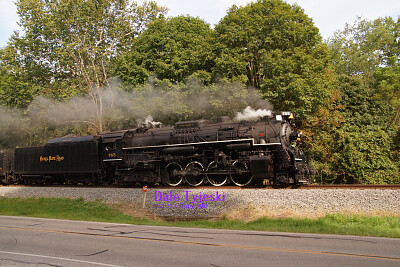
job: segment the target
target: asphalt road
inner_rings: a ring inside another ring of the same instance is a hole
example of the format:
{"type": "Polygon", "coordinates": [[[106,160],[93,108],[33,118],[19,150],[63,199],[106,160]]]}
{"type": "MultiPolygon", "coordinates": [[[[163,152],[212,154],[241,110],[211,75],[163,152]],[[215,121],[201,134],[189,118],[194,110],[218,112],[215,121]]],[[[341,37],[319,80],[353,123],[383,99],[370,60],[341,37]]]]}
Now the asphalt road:
{"type": "Polygon", "coordinates": [[[0,216],[0,266],[323,266],[400,266],[400,239],[308,234],[224,230],[181,228],[72,221],[19,217],[0,216]]]}

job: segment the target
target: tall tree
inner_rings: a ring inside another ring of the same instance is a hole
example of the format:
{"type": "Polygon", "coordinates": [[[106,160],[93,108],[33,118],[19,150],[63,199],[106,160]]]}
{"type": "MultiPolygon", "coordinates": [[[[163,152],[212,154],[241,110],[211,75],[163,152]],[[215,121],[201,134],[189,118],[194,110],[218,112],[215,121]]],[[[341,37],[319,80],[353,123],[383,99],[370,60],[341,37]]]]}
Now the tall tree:
{"type": "Polygon", "coordinates": [[[23,108],[27,106],[33,98],[34,95],[38,89],[33,82],[29,80],[25,72],[22,67],[15,63],[13,55],[14,50],[8,46],[0,50],[0,105],[11,107],[16,107],[23,108]]]}
{"type": "Polygon", "coordinates": [[[161,81],[166,80],[175,84],[182,82],[189,77],[198,78],[206,83],[211,81],[211,74],[214,63],[214,56],[212,52],[212,30],[208,24],[201,19],[188,16],[179,16],[166,19],[162,18],[157,20],[150,24],[146,30],[136,39],[131,50],[119,58],[115,65],[115,74],[120,77],[127,84],[133,85],[145,83],[151,77],[161,81]]]}
{"type": "Polygon", "coordinates": [[[395,21],[390,17],[376,19],[372,21],[359,18],[352,25],[346,24],[345,30],[336,32],[334,36],[327,41],[332,52],[333,62],[339,74],[345,74],[351,76],[361,76],[367,81],[373,83],[373,77],[375,69],[385,66],[391,66],[400,60],[400,44],[399,40],[400,36],[400,20],[395,21]]]}
{"type": "Polygon", "coordinates": [[[324,44],[318,30],[314,25],[312,19],[307,16],[302,8],[297,5],[291,5],[281,0],[259,0],[244,7],[232,6],[226,15],[215,28],[216,37],[219,42],[217,49],[218,54],[215,72],[233,80],[245,81],[249,85],[261,90],[265,98],[272,102],[277,109],[288,109],[296,112],[304,118],[318,111],[319,107],[329,96],[329,89],[326,77],[330,80],[328,50],[324,44]]]}
{"type": "Polygon", "coordinates": [[[343,123],[333,133],[331,147],[334,152],[335,162],[333,168],[343,175],[338,179],[342,182],[349,179],[370,183],[387,183],[399,181],[399,165],[396,159],[399,153],[399,147],[395,144],[400,128],[399,120],[400,108],[400,82],[398,73],[400,56],[400,20],[395,21],[390,17],[376,19],[372,21],[357,19],[353,25],[346,25],[345,29],[336,33],[328,42],[332,51],[333,63],[339,76],[339,88],[342,96],[339,102],[341,113],[344,119],[343,123]],[[346,180],[342,177],[346,173],[346,180]]]}
{"type": "Polygon", "coordinates": [[[33,80],[37,79],[47,89],[57,84],[51,92],[43,92],[62,99],[72,95],[90,93],[94,102],[98,104],[98,109],[95,120],[97,121],[99,131],[103,131],[102,102],[101,89],[109,84],[109,70],[112,59],[129,47],[133,40],[146,26],[149,22],[165,14],[166,9],[158,6],[155,2],[145,2],[141,5],[125,0],[97,0],[93,1],[77,0],[18,0],[16,4],[20,18],[20,25],[23,30],[23,35],[15,34],[11,40],[11,44],[16,50],[17,60],[26,72],[30,73],[33,80]],[[62,90],[67,87],[70,90],[62,90]]]}
{"type": "Polygon", "coordinates": [[[394,110],[394,114],[391,120],[390,119],[388,127],[395,126],[400,130],[400,63],[396,63],[396,64],[392,66],[382,67],[376,69],[374,75],[377,92],[376,96],[390,103],[390,107],[394,110]]]}

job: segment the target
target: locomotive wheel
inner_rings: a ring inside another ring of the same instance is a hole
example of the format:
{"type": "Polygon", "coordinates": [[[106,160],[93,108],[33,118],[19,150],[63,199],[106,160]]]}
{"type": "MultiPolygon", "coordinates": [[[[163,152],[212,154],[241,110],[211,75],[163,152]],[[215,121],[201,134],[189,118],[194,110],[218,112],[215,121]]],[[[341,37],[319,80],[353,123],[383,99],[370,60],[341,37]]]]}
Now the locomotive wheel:
{"type": "Polygon", "coordinates": [[[182,167],[177,163],[173,162],[175,163],[169,163],[165,168],[165,183],[171,186],[177,186],[181,184],[183,179],[182,180],[182,175],[176,173],[182,171],[182,167]]]}
{"type": "Polygon", "coordinates": [[[247,165],[244,163],[237,161],[236,160],[233,164],[233,167],[236,173],[231,177],[232,182],[238,186],[245,186],[249,184],[252,180],[253,178],[251,174],[248,169],[247,165]]]}
{"type": "Polygon", "coordinates": [[[203,165],[200,163],[195,161],[188,163],[185,169],[186,172],[185,179],[188,184],[192,186],[198,186],[203,183],[204,179],[204,175],[202,174],[203,170],[203,165]]]}
{"type": "MultiPolygon", "coordinates": [[[[207,174],[207,178],[208,182],[214,186],[221,186],[227,183],[229,177],[230,179],[231,175],[221,174],[207,174]]],[[[208,165],[207,172],[214,172],[218,170],[217,162],[213,161],[208,165]]]]}

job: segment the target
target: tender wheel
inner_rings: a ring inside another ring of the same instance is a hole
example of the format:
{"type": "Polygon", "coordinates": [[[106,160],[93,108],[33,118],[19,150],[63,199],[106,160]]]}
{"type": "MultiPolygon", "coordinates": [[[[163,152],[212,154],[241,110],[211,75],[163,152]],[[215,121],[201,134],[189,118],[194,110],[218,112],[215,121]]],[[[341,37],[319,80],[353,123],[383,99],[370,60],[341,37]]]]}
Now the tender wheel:
{"type": "Polygon", "coordinates": [[[91,176],[85,176],[83,180],[84,184],[87,185],[94,184],[95,182],[95,178],[91,176]]]}
{"type": "Polygon", "coordinates": [[[8,185],[13,184],[17,182],[17,180],[14,174],[6,174],[5,179],[4,178],[3,182],[8,185]]]}
{"type": "Polygon", "coordinates": [[[45,178],[43,176],[39,176],[35,179],[35,183],[39,185],[41,185],[45,184],[45,178]]]}
{"type": "MultiPolygon", "coordinates": [[[[228,179],[231,178],[231,175],[223,174],[207,174],[207,178],[208,182],[214,186],[221,186],[227,183],[228,179]]],[[[207,172],[217,172],[218,168],[217,163],[214,161],[213,161],[208,165],[207,172]]]]}
{"type": "Polygon", "coordinates": [[[185,169],[186,172],[185,179],[188,184],[192,186],[199,186],[204,180],[204,175],[202,174],[203,170],[204,169],[202,164],[198,162],[193,161],[188,164],[187,165],[185,169]]]}
{"type": "Polygon", "coordinates": [[[178,173],[182,171],[182,167],[177,163],[169,163],[165,168],[165,183],[171,186],[177,186],[181,184],[183,179],[181,174],[178,173]]]}
{"type": "Polygon", "coordinates": [[[244,163],[237,161],[235,161],[233,165],[234,171],[235,169],[236,174],[233,175],[231,179],[233,183],[239,186],[245,186],[249,184],[252,180],[253,178],[251,174],[248,169],[247,165],[244,163]]]}
{"type": "Polygon", "coordinates": [[[105,168],[105,172],[102,173],[97,179],[97,183],[108,185],[110,185],[116,182],[115,170],[115,166],[108,166],[105,168]]]}

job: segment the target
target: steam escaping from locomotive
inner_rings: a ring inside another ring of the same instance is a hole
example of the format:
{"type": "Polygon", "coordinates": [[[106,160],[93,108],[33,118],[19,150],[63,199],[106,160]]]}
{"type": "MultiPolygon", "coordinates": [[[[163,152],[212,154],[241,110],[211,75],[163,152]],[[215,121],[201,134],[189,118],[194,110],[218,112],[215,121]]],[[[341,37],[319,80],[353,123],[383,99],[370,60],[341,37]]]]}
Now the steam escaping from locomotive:
{"type": "Polygon", "coordinates": [[[241,112],[237,112],[237,113],[234,119],[236,121],[254,121],[258,120],[263,117],[268,117],[272,116],[272,112],[271,110],[263,109],[258,109],[256,110],[249,106],[248,106],[241,112]]]}
{"type": "Polygon", "coordinates": [[[142,125],[144,126],[142,127],[153,128],[157,128],[161,127],[162,123],[160,122],[158,122],[154,121],[152,116],[150,115],[148,115],[143,122],[137,124],[142,125]]]}
{"type": "Polygon", "coordinates": [[[106,131],[139,127],[143,126],[156,128],[161,125],[152,121],[171,124],[177,121],[206,119],[215,121],[219,118],[224,116],[235,117],[236,112],[242,111],[237,120],[249,120],[254,121],[268,114],[268,110],[273,110],[273,106],[266,100],[262,99],[260,92],[253,88],[248,88],[243,84],[223,82],[208,86],[192,81],[180,86],[164,87],[150,84],[128,90],[121,90],[122,85],[116,82],[105,88],[94,88],[87,96],[75,96],[62,102],[42,96],[37,97],[23,110],[3,108],[0,112],[0,148],[9,148],[40,143],[45,139],[53,137],[79,133],[95,134],[106,131]],[[146,119],[150,114],[153,119],[146,119]],[[246,106],[250,106],[243,112],[246,106]],[[39,138],[30,138],[34,136],[39,138]]]}

